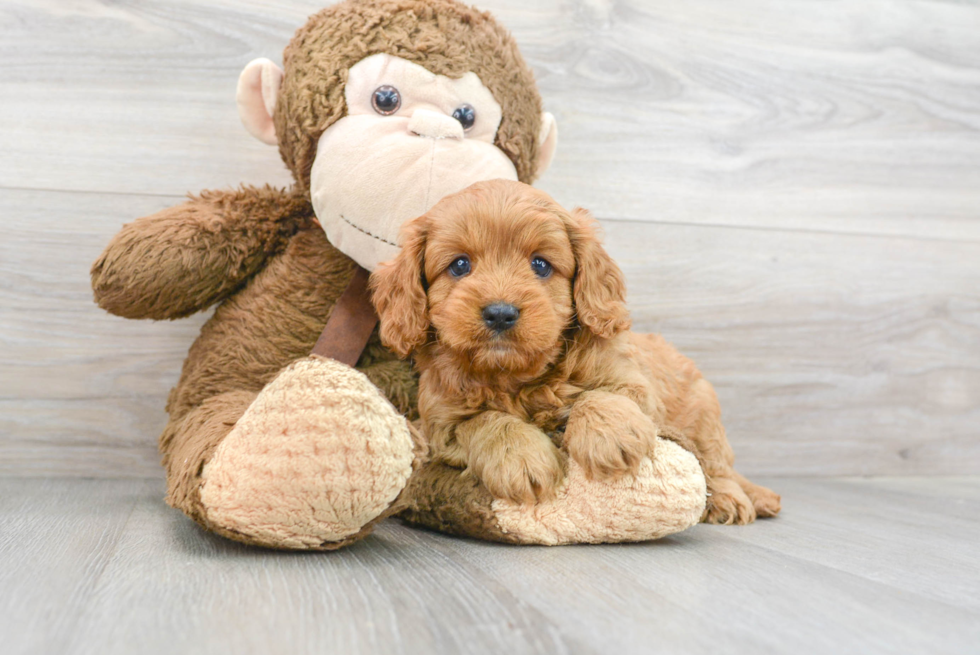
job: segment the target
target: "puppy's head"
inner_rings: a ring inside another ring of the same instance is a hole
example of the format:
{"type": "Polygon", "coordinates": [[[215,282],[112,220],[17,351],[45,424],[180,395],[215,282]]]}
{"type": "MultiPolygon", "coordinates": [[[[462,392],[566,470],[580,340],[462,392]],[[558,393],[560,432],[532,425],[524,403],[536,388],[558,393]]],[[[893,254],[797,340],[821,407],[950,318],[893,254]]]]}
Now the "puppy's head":
{"type": "Polygon", "coordinates": [[[522,183],[497,180],[477,184],[443,199],[426,214],[405,224],[402,233],[402,249],[394,260],[378,267],[371,280],[374,301],[380,315],[382,342],[403,357],[433,338],[465,368],[483,374],[497,372],[533,378],[560,354],[563,334],[572,325],[605,339],[629,328],[623,275],[596,239],[594,219],[585,210],[566,211],[544,193],[522,183]]]}

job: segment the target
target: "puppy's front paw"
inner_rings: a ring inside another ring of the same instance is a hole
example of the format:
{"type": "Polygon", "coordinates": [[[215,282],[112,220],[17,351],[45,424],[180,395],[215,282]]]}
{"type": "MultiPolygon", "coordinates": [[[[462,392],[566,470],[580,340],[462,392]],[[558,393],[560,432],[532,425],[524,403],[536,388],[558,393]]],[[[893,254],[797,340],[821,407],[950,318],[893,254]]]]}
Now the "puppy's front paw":
{"type": "Polygon", "coordinates": [[[548,500],[554,497],[557,488],[564,476],[561,453],[547,436],[533,425],[516,423],[507,426],[503,433],[483,442],[476,452],[470,451],[469,467],[483,482],[490,494],[496,498],[508,500],[517,503],[531,503],[548,500]]]}
{"type": "Polygon", "coordinates": [[[572,406],[564,437],[564,445],[569,454],[583,469],[590,479],[614,479],[627,474],[635,474],[644,457],[653,457],[657,434],[657,427],[651,418],[644,414],[637,404],[627,397],[609,393],[594,394],[584,397],[572,406]]]}

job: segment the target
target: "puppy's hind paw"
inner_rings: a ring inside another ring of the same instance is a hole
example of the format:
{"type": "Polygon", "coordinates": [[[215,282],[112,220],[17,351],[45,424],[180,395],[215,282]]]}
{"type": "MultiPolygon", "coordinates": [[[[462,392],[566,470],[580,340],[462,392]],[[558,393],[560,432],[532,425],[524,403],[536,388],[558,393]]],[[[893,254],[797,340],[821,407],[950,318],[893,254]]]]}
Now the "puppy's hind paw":
{"type": "Polygon", "coordinates": [[[750,482],[744,478],[740,476],[736,478],[745,493],[751,500],[757,515],[760,518],[767,518],[774,517],[781,511],[781,496],[773,491],[767,488],[750,482]]]}
{"type": "Polygon", "coordinates": [[[755,521],[757,514],[752,501],[734,481],[726,479],[713,479],[708,484],[708,493],[707,503],[702,518],[702,522],[711,524],[728,525],[745,525],[755,521]]]}

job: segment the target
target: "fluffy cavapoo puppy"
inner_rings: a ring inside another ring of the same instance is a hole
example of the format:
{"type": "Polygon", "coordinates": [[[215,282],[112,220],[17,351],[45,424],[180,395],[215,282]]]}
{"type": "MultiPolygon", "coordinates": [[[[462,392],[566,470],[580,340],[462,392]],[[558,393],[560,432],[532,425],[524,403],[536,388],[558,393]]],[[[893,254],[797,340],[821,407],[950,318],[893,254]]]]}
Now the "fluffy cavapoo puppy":
{"type": "Polygon", "coordinates": [[[420,373],[419,411],[433,457],[476,474],[493,496],[523,503],[551,498],[564,476],[564,457],[574,458],[590,477],[607,479],[634,473],[644,457],[654,458],[658,433],[674,438],[698,457],[708,482],[707,522],[744,524],[780,511],[780,496],[747,480],[733,469],[734,456],[724,433],[716,393],[691,362],[657,335],[630,333],[623,274],[598,242],[595,220],[585,210],[566,211],[544,193],[519,182],[497,180],[477,184],[443,199],[426,214],[403,225],[401,252],[372,275],[373,299],[381,317],[381,340],[402,357],[413,353],[420,373]]]}

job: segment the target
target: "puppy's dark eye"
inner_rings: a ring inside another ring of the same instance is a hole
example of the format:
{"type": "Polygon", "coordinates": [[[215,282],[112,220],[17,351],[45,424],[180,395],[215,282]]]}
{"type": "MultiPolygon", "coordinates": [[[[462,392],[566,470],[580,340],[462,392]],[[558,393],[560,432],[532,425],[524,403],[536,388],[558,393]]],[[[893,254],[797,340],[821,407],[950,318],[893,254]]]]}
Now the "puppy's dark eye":
{"type": "Polygon", "coordinates": [[[466,255],[456,256],[454,261],[449,265],[448,269],[451,275],[458,278],[467,275],[471,270],[471,264],[469,259],[466,255]]]}
{"type": "Polygon", "coordinates": [[[372,95],[372,105],[376,112],[383,115],[389,115],[395,113],[400,106],[401,102],[400,94],[395,87],[388,85],[384,85],[377,88],[372,95]]]}
{"type": "Polygon", "coordinates": [[[475,109],[471,105],[465,104],[454,110],[452,117],[459,121],[465,131],[471,129],[475,123],[476,117],[475,109]]]}
{"type": "Polygon", "coordinates": [[[531,261],[531,268],[538,277],[542,278],[546,278],[550,276],[552,272],[552,265],[542,257],[534,257],[531,261]]]}

